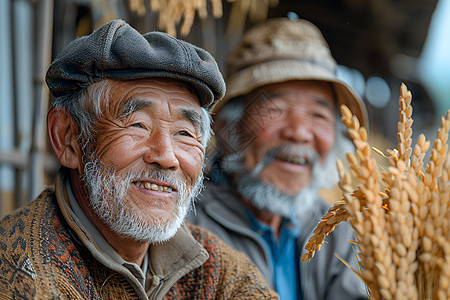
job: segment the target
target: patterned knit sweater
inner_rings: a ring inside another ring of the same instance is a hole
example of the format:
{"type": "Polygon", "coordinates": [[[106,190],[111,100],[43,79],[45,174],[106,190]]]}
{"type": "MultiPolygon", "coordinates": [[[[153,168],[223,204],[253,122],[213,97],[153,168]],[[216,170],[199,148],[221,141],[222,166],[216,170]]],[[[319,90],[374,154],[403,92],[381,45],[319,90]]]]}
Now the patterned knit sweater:
{"type": "Polygon", "coordinates": [[[155,299],[278,299],[275,293],[268,289],[261,275],[244,255],[231,249],[213,234],[199,227],[187,224],[189,230],[195,239],[205,248],[209,255],[206,262],[183,276],[171,287],[167,294],[155,296],[138,293],[129,278],[99,262],[78,238],[65,219],[59,207],[54,190],[49,187],[39,197],[0,221],[0,299],[148,299],[148,295],[155,299]]]}

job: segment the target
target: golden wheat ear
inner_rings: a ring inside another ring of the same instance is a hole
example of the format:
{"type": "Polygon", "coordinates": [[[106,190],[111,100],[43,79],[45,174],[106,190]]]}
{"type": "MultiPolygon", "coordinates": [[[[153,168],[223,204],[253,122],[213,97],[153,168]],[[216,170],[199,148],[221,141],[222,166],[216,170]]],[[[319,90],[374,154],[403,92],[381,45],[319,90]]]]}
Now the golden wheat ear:
{"type": "MultiPolygon", "coordinates": [[[[305,262],[312,258],[317,250],[319,250],[324,241],[326,236],[332,232],[337,225],[352,218],[355,220],[362,219],[361,212],[362,207],[366,204],[365,194],[360,191],[361,186],[354,190],[351,184],[351,175],[345,172],[342,162],[338,159],[337,166],[339,173],[339,186],[342,192],[342,199],[334,204],[323,217],[313,232],[314,233],[305,245],[306,253],[302,256],[301,260],[305,262]]],[[[355,146],[357,156],[351,153],[347,153],[347,157],[354,175],[367,178],[371,176],[371,172],[375,166],[372,162],[368,162],[370,159],[370,147],[367,142],[367,130],[360,126],[359,120],[351,112],[347,106],[343,105],[340,108],[342,118],[342,122],[348,127],[347,131],[355,146]],[[358,158],[366,163],[362,166],[360,165],[358,158]]],[[[364,228],[355,224],[362,235],[364,228]]],[[[373,180],[370,180],[368,184],[372,187],[373,180]]]]}
{"type": "Polygon", "coordinates": [[[306,246],[308,252],[302,256],[302,262],[312,258],[328,234],[341,222],[349,220],[354,230],[358,241],[360,272],[354,270],[367,286],[369,299],[450,299],[450,183],[448,179],[450,175],[450,157],[448,153],[448,135],[450,124],[450,109],[442,120],[434,143],[428,164],[423,168],[426,153],[430,147],[430,143],[422,133],[412,148],[412,94],[403,83],[400,88],[399,107],[399,121],[397,127],[398,149],[387,150],[386,155],[381,151],[372,147],[373,151],[387,159],[389,167],[378,166],[372,157],[366,131],[346,106],[341,107],[342,121],[348,128],[348,133],[355,146],[355,154],[347,153],[347,159],[350,165],[350,172],[357,184],[356,188],[352,188],[350,174],[346,173],[341,162],[337,162],[340,177],[339,186],[344,197],[334,204],[324,216],[306,246]]]}

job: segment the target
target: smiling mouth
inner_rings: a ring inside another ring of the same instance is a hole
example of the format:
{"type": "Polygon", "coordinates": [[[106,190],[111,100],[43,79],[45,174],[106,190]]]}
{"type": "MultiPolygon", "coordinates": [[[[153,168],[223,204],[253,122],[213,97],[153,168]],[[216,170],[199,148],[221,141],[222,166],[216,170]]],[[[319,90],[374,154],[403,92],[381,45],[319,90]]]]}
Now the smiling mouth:
{"type": "Polygon", "coordinates": [[[277,156],[276,159],[287,162],[300,165],[305,165],[309,164],[309,162],[307,158],[305,157],[285,155],[279,155],[281,156],[277,156]]]}
{"type": "Polygon", "coordinates": [[[157,191],[162,192],[172,192],[173,190],[172,188],[167,186],[163,186],[153,183],[146,181],[137,181],[133,183],[139,187],[149,190],[157,191]]]}

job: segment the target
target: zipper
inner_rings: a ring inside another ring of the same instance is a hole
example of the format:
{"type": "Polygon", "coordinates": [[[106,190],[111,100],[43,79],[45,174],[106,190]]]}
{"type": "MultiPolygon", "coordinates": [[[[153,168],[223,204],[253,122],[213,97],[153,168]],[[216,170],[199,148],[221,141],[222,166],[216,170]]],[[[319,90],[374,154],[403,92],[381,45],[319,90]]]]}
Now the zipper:
{"type": "Polygon", "coordinates": [[[161,279],[160,280],[158,286],[157,285],[156,289],[153,294],[152,297],[153,300],[156,299],[157,294],[161,291],[162,288],[164,283],[173,275],[171,274],[161,279]]]}

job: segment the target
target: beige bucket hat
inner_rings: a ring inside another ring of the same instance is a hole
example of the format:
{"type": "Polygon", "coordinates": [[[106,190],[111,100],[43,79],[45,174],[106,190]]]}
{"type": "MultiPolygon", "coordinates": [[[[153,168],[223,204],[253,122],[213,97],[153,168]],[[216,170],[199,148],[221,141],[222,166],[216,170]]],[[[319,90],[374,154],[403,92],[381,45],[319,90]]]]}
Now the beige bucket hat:
{"type": "Polygon", "coordinates": [[[316,26],[305,20],[293,20],[285,18],[270,19],[263,23],[256,25],[245,33],[239,44],[229,55],[227,61],[227,91],[223,100],[216,105],[213,111],[217,112],[230,99],[247,94],[256,89],[265,85],[295,80],[316,80],[330,82],[334,87],[337,97],[337,105],[346,104],[358,118],[363,126],[368,126],[368,121],[366,108],[360,96],[348,85],[336,78],[336,71],[337,65],[323,36],[316,26]]]}

